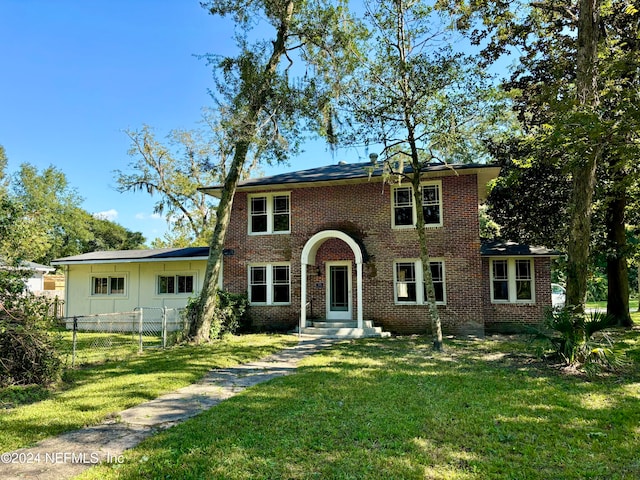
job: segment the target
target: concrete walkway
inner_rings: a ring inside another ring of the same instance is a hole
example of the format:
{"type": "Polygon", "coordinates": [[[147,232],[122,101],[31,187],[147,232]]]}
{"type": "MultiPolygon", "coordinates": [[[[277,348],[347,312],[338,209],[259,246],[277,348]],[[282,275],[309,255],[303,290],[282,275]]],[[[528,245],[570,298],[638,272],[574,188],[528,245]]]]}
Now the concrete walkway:
{"type": "Polygon", "coordinates": [[[212,370],[201,381],[119,413],[119,421],[114,420],[44,440],[33,447],[18,450],[0,455],[0,479],[63,479],[70,478],[99,463],[122,463],[124,451],[137,445],[144,439],[200,413],[251,386],[295,372],[298,362],[303,358],[339,341],[328,339],[305,339],[295,346],[281,351],[258,361],[230,368],[212,370]]]}

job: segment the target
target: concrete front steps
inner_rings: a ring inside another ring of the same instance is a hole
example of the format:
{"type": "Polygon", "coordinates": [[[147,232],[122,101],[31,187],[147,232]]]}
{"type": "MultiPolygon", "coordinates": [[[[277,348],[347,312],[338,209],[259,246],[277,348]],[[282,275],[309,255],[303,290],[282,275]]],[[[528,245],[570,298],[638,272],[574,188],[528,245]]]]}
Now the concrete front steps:
{"type": "MultiPolygon", "coordinates": [[[[363,321],[363,328],[357,328],[357,321],[351,321],[317,320],[307,320],[307,327],[302,330],[301,335],[313,337],[332,338],[354,338],[377,337],[389,337],[391,333],[382,331],[382,327],[374,327],[372,321],[363,321]]],[[[298,327],[293,332],[298,334],[298,327]]]]}

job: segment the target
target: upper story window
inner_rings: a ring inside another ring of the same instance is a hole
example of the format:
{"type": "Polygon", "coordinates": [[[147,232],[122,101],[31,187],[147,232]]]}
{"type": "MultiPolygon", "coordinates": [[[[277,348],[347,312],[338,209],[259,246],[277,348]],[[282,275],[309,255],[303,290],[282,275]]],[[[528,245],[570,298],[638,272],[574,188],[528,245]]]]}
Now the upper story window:
{"type": "Polygon", "coordinates": [[[194,275],[172,275],[170,276],[158,276],[158,294],[189,294],[194,292],[194,275]]]}
{"type": "Polygon", "coordinates": [[[105,277],[92,277],[92,288],[91,295],[125,295],[125,276],[107,276],[105,277]]]}
{"type": "Polygon", "coordinates": [[[277,193],[275,194],[261,194],[251,195],[248,197],[249,207],[249,234],[257,234],[290,233],[290,193],[277,193]]]}
{"type": "Polygon", "coordinates": [[[287,264],[259,264],[259,265],[249,265],[249,300],[251,304],[276,305],[290,303],[290,266],[287,264]]]}
{"type": "Polygon", "coordinates": [[[509,259],[493,259],[490,261],[491,279],[491,300],[495,303],[532,303],[535,297],[534,286],[534,277],[533,260],[527,259],[507,258],[509,259]]]}
{"type": "MultiPolygon", "coordinates": [[[[423,305],[427,303],[426,285],[424,281],[421,260],[405,260],[394,262],[394,270],[395,298],[396,303],[403,303],[423,305]]],[[[432,259],[429,263],[435,291],[435,299],[437,304],[446,304],[446,289],[444,263],[442,260],[432,259]]]]}
{"type": "MultiPolygon", "coordinates": [[[[414,205],[413,190],[411,186],[396,186],[392,188],[392,224],[393,228],[411,228],[415,226],[417,222],[417,215],[414,205]]],[[[441,181],[422,182],[422,209],[424,216],[425,226],[432,227],[442,226],[442,216],[441,181]]]]}

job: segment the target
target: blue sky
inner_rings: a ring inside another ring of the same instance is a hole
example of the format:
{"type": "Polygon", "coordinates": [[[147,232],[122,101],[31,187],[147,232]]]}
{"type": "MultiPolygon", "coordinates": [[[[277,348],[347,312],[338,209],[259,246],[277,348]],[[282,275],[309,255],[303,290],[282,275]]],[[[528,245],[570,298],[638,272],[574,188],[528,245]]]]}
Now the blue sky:
{"type": "MultiPolygon", "coordinates": [[[[153,199],[144,192],[119,194],[114,188],[113,170],[126,170],[131,160],[127,153],[129,142],[122,130],[150,124],[160,138],[174,128],[187,129],[196,127],[202,108],[212,104],[206,88],[212,88],[211,69],[193,54],[230,52],[233,46],[231,21],[212,17],[194,0],[0,0],[0,57],[4,70],[0,77],[0,144],[6,148],[10,173],[27,161],[41,169],[53,165],[65,173],[69,182],[85,200],[82,207],[92,213],[109,212],[111,218],[131,230],[143,232],[149,242],[166,231],[165,220],[152,215],[153,199]]],[[[334,158],[317,142],[288,167],[265,168],[266,174],[309,168],[336,162],[348,153],[347,161],[358,161],[357,152],[343,152],[334,158]]]]}

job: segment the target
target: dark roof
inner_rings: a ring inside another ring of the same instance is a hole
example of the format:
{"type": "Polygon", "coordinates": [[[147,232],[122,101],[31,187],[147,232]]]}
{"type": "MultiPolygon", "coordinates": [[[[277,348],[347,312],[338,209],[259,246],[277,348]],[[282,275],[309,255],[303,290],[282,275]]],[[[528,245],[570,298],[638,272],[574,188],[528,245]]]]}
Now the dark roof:
{"type": "MultiPolygon", "coordinates": [[[[249,186],[300,183],[319,182],[338,180],[348,180],[362,178],[368,178],[369,174],[366,168],[372,165],[368,162],[351,164],[348,163],[331,165],[305,170],[297,171],[265,177],[259,178],[251,178],[244,181],[240,182],[239,187],[245,187],[249,186]]],[[[381,166],[377,166],[374,170],[373,176],[379,176],[382,172],[381,166]]]]}
{"type": "Polygon", "coordinates": [[[552,257],[559,256],[561,253],[557,251],[544,247],[526,245],[509,241],[497,240],[490,241],[483,241],[481,247],[481,256],[548,256],[552,257]]]}
{"type": "MultiPolygon", "coordinates": [[[[260,178],[250,178],[239,183],[238,188],[269,186],[274,185],[283,185],[303,183],[312,183],[334,181],[344,181],[369,178],[370,162],[360,163],[342,163],[305,170],[297,171],[260,178]]],[[[497,165],[479,164],[452,164],[448,165],[434,164],[426,167],[422,172],[431,172],[460,170],[484,168],[497,168],[497,165]]],[[[372,177],[380,177],[383,172],[382,164],[378,163],[371,174],[372,177]]],[[[215,191],[223,189],[221,184],[215,186],[203,187],[199,190],[208,191],[215,191]]],[[[411,166],[405,166],[405,173],[412,173],[411,166]]]]}
{"type": "Polygon", "coordinates": [[[51,264],[58,265],[63,264],[86,263],[106,263],[139,262],[168,261],[197,258],[208,258],[209,252],[209,247],[189,247],[187,248],[171,248],[157,249],[135,250],[123,250],[101,251],[87,253],[53,260],[51,264]]]}

